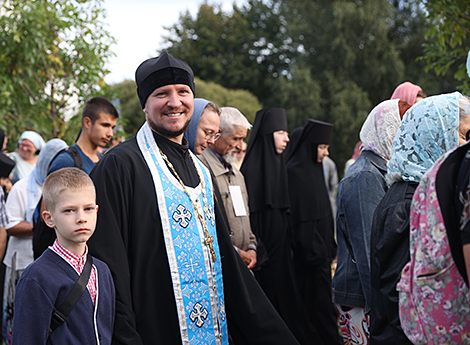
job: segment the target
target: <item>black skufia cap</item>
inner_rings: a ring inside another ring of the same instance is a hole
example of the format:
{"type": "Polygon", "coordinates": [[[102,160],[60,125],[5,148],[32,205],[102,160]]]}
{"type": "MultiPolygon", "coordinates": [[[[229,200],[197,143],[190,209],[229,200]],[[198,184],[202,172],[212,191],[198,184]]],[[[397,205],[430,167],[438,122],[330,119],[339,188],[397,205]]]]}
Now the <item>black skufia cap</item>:
{"type": "Polygon", "coordinates": [[[195,97],[195,90],[194,75],[192,70],[186,62],[172,56],[165,51],[164,51],[157,57],[151,58],[146,60],[140,64],[136,71],[135,76],[137,87],[137,92],[142,108],[144,108],[147,99],[152,92],[156,89],[163,86],[173,84],[184,84],[189,86],[195,97]]]}

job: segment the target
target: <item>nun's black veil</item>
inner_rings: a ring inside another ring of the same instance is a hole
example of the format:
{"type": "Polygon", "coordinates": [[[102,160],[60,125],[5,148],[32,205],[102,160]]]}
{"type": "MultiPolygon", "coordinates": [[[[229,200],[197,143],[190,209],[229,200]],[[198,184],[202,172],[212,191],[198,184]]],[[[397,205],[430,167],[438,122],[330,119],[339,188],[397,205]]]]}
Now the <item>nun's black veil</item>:
{"type": "Polygon", "coordinates": [[[342,340],[338,333],[336,312],[331,297],[331,273],[329,268],[332,259],[336,252],[336,245],[334,239],[334,231],[333,220],[329,197],[325,182],[322,163],[317,161],[318,145],[330,143],[333,125],[313,120],[308,120],[302,130],[298,129],[294,131],[288,154],[287,170],[291,205],[291,232],[292,238],[296,281],[304,304],[309,312],[310,323],[321,329],[320,335],[325,344],[342,344],[342,340]]]}
{"type": "Polygon", "coordinates": [[[249,195],[249,204],[250,212],[260,211],[269,208],[282,209],[289,208],[287,177],[283,155],[277,153],[274,144],[273,132],[281,130],[287,131],[287,115],[285,109],[279,108],[268,108],[257,112],[253,128],[248,145],[246,155],[241,168],[241,172],[243,173],[249,195]]]}
{"type": "Polygon", "coordinates": [[[329,196],[324,179],[323,166],[321,162],[317,162],[318,145],[330,143],[333,126],[330,124],[309,119],[303,128],[297,128],[292,134],[292,138],[289,149],[286,154],[291,207],[292,216],[291,219],[293,225],[307,221],[320,219],[332,214],[329,196]]]}
{"type": "MultiPolygon", "coordinates": [[[[301,344],[322,343],[314,326],[310,322],[295,283],[294,270],[290,246],[290,237],[288,233],[288,218],[289,199],[286,168],[283,155],[276,152],[274,143],[273,132],[281,130],[287,130],[287,118],[286,111],[280,107],[260,110],[257,114],[244,161],[241,170],[245,178],[249,199],[251,228],[259,240],[258,244],[263,243],[266,248],[269,258],[265,265],[255,272],[256,279],[274,306],[301,344]]],[[[258,258],[261,253],[258,249],[258,258]]]]}

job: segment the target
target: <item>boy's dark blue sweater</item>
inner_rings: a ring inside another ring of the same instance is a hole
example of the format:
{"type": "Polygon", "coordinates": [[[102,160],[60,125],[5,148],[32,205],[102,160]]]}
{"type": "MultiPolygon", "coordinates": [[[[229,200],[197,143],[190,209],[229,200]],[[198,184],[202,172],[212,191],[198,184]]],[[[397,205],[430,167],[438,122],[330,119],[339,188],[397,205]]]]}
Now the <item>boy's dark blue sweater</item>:
{"type": "Polygon", "coordinates": [[[89,290],[86,289],[68,317],[66,323],[60,326],[53,332],[48,340],[48,335],[52,312],[63,302],[78,278],[78,274],[72,266],[49,248],[34,262],[26,268],[17,285],[14,308],[13,336],[12,343],[20,345],[37,344],[111,344],[114,323],[115,301],[115,291],[112,277],[106,264],[97,259],[93,258],[93,263],[97,270],[97,282],[96,311],[89,290]]]}

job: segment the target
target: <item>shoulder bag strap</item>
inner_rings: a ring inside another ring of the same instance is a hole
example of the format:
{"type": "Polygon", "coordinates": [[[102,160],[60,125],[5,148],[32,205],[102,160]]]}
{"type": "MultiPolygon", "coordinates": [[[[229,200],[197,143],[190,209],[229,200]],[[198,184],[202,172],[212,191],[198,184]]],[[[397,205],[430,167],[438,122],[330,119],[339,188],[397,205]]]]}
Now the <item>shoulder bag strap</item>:
{"type": "Polygon", "coordinates": [[[83,270],[75,284],[65,299],[59,307],[52,313],[52,317],[50,326],[49,335],[58,327],[62,325],[66,320],[68,315],[74,307],[82,295],[86,288],[90,275],[93,262],[91,255],[87,255],[87,259],[83,270]]]}
{"type": "Polygon", "coordinates": [[[81,157],[79,152],[77,148],[73,146],[72,146],[68,148],[66,152],[73,158],[74,162],[74,166],[81,170],[83,170],[83,167],[81,157]]]}

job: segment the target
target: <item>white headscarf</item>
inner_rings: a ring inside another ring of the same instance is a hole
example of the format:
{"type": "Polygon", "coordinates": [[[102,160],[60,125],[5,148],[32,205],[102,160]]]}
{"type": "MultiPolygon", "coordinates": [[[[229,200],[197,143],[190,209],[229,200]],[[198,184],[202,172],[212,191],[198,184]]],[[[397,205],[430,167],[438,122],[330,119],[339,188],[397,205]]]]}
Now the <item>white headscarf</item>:
{"type": "Polygon", "coordinates": [[[24,139],[30,140],[33,143],[37,150],[42,150],[42,149],[46,144],[42,137],[37,133],[33,131],[27,131],[23,132],[20,138],[18,143],[22,143],[20,142],[24,139]]]}
{"type": "Polygon", "coordinates": [[[363,125],[360,134],[360,138],[363,143],[363,147],[362,150],[369,150],[379,155],[388,162],[391,157],[391,152],[392,144],[398,130],[401,121],[398,104],[399,100],[397,99],[384,101],[378,105],[371,111],[363,125]]]}

